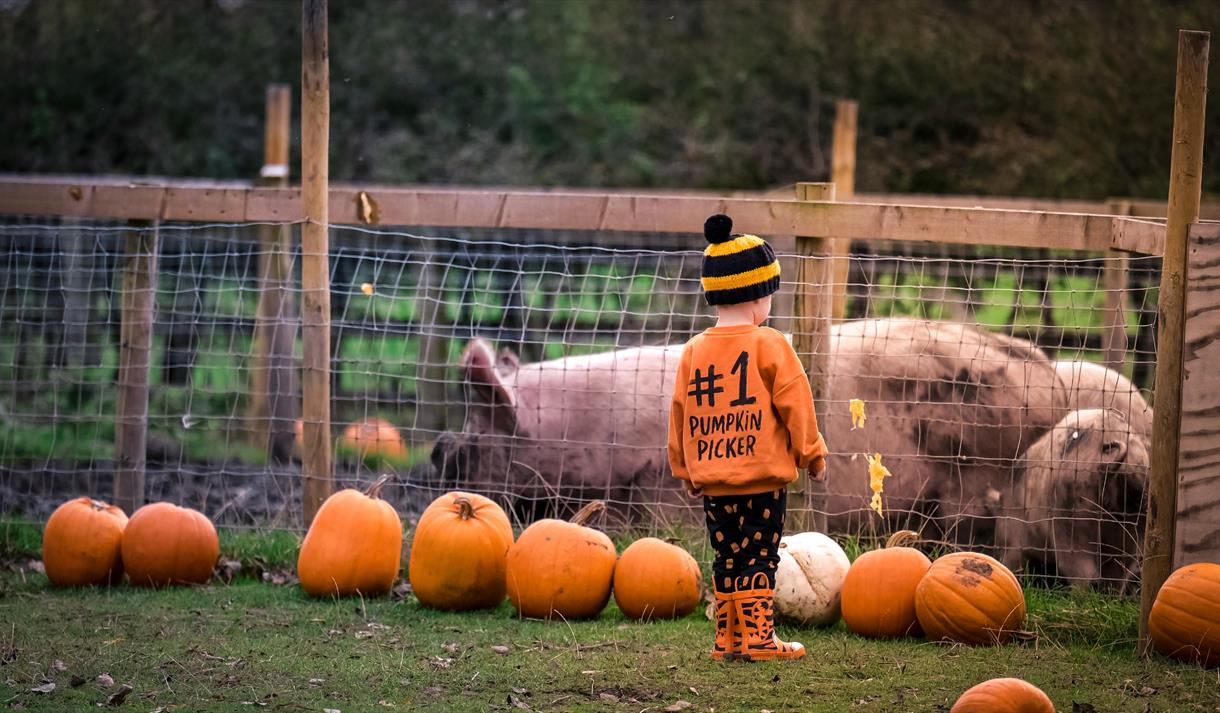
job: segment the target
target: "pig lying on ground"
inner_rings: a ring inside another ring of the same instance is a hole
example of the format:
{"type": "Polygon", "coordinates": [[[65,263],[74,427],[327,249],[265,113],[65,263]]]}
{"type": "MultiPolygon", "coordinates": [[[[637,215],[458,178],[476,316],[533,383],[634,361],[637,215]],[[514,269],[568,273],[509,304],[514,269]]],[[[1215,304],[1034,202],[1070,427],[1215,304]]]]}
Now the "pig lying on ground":
{"type": "MultiPolygon", "coordinates": [[[[830,342],[828,399],[818,421],[831,450],[827,483],[815,486],[813,507],[827,513],[828,532],[853,532],[913,527],[926,535],[984,547],[994,543],[993,499],[1010,491],[1024,473],[1016,459],[1071,410],[1073,399],[1055,363],[1028,342],[954,323],[901,319],[875,319],[836,324],[830,342]],[[869,492],[865,453],[879,452],[894,475],[886,481],[884,524],[868,508],[869,492]],[[852,431],[848,403],[853,397],[865,400],[869,419],[865,428],[852,431]]],[[[463,487],[495,496],[522,521],[564,514],[590,498],[608,498],[619,521],[698,519],[701,515],[669,473],[665,452],[668,400],[682,346],[636,348],[523,365],[509,352],[496,356],[489,342],[477,339],[468,345],[460,362],[469,397],[463,431],[440,435],[428,466],[414,470],[411,482],[424,501],[448,489],[463,487]]],[[[804,493],[793,490],[792,507],[803,505],[804,493]]]]}
{"type": "Polygon", "coordinates": [[[1115,409],[1086,409],[1071,412],[1024,453],[1018,463],[1023,472],[995,501],[996,541],[1001,560],[1012,569],[1025,568],[1028,572],[1061,577],[1079,585],[1102,580],[1127,584],[1137,581],[1144,516],[1143,498],[1150,458],[1147,438],[1134,433],[1124,414],[1115,409]]]}
{"type": "Polygon", "coordinates": [[[827,482],[817,485],[830,532],[853,532],[907,528],[922,532],[927,538],[989,545],[993,536],[990,518],[986,518],[986,494],[1010,483],[1016,458],[1067,411],[1068,397],[1050,359],[1027,342],[960,324],[914,320],[864,320],[837,325],[831,343],[828,412],[818,418],[832,453],[827,482]],[[866,453],[879,453],[894,476],[886,480],[883,501],[886,522],[881,524],[870,510],[866,453]],[[852,430],[847,407],[852,397],[864,400],[869,420],[863,429],[852,430]]]}

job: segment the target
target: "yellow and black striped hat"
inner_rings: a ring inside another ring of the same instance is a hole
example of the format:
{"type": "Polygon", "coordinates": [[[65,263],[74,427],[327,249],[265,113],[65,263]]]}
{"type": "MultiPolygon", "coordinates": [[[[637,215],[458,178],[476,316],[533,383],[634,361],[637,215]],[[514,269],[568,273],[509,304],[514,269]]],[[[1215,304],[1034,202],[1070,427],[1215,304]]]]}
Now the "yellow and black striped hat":
{"type": "Polygon", "coordinates": [[[704,251],[701,280],[708,305],[727,305],[744,303],[770,295],[778,290],[780,282],[780,267],[773,250],[762,238],[748,234],[731,235],[732,221],[727,215],[717,214],[706,219],[703,233],[710,244],[704,251]]]}

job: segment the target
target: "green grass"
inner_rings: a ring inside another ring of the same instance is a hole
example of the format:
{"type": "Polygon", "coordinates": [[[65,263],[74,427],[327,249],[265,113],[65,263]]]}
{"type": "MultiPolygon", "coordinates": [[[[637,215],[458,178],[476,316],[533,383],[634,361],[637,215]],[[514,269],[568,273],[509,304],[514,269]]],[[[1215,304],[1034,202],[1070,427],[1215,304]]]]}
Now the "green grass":
{"type": "MultiPolygon", "coordinates": [[[[493,612],[452,614],[424,610],[412,597],[311,601],[297,586],[275,586],[240,577],[232,584],[151,592],[129,587],[72,591],[50,588],[40,573],[4,572],[0,584],[0,702],[30,710],[95,710],[108,694],[95,682],[102,673],[134,689],[124,706],[132,710],[322,710],[511,710],[519,702],[534,710],[619,711],[662,710],[684,699],[700,711],[945,711],[960,692],[988,677],[1020,676],[1044,688],[1060,710],[1133,711],[1215,711],[1220,705],[1218,674],[1159,658],[1143,661],[1133,654],[1139,605],[1134,600],[1027,588],[1028,627],[1037,638],[1000,648],[949,647],[916,640],[876,642],[851,635],[841,624],[826,630],[781,629],[782,634],[805,642],[810,655],[793,664],[715,664],[706,658],[712,627],[700,612],[676,621],[639,623],[627,620],[612,603],[596,620],[569,623],[520,620],[506,603],[493,612]],[[47,682],[57,683],[50,695],[29,691],[47,682]]],[[[295,561],[299,537],[291,532],[221,531],[222,551],[254,571],[295,561]]],[[[38,554],[38,527],[0,521],[0,557],[10,561],[38,554]]]]}
{"type": "Polygon", "coordinates": [[[133,710],[224,710],[254,708],[359,711],[383,708],[470,711],[511,709],[517,700],[535,710],[657,711],[685,699],[697,710],[942,711],[968,686],[990,677],[1018,675],[1043,687],[1063,712],[1085,702],[1099,711],[1210,711],[1220,704],[1216,674],[1159,659],[1143,662],[1132,654],[1136,610],[1132,602],[1107,603],[1050,594],[1031,597],[1030,626],[1042,635],[1037,642],[996,648],[947,647],[918,641],[876,642],[853,636],[841,628],[782,632],[804,641],[810,653],[794,664],[716,664],[706,659],[712,625],[697,614],[672,622],[637,623],[626,620],[612,604],[594,621],[562,623],[517,620],[507,604],[490,613],[444,614],[423,609],[413,600],[308,600],[298,587],[266,585],[242,580],[235,584],[152,592],[132,589],[65,591],[48,588],[40,575],[0,577],[0,659],[4,660],[0,700],[32,710],[94,710],[107,694],[94,683],[102,673],[134,688],[125,705],[133,710]],[[47,681],[58,684],[51,695],[28,692],[47,681]],[[73,675],[87,681],[74,689],[73,675]]]}

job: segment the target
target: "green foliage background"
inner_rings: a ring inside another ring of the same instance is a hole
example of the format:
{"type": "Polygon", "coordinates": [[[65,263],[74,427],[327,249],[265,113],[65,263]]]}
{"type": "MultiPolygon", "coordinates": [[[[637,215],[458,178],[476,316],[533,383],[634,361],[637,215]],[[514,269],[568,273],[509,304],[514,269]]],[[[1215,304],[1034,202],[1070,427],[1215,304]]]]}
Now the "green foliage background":
{"type": "MultiPolygon", "coordinates": [[[[825,0],[336,0],[331,2],[332,178],[397,182],[713,188],[757,188],[826,176],[833,99],[854,97],[862,103],[857,190],[1032,195],[1053,197],[1162,196],[1167,184],[1177,28],[1220,29],[1220,4],[1212,0],[1064,0],[1060,2],[905,0],[848,3],[825,0]]],[[[273,81],[299,82],[299,1],[288,0],[0,0],[0,170],[250,178],[260,164],[263,87],[273,81]]],[[[1208,157],[1220,146],[1220,111],[1211,111],[1208,157]]],[[[1209,167],[1204,190],[1220,192],[1220,173],[1209,167]]]]}

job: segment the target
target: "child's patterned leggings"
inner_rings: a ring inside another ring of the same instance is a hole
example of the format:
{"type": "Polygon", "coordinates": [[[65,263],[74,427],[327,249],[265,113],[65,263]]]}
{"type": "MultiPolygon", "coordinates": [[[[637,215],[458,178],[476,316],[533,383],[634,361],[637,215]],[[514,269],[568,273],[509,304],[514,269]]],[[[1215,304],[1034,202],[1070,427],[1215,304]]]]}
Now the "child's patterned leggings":
{"type": "Polygon", "coordinates": [[[704,496],[703,503],[710,540],[716,554],[713,564],[714,588],[723,593],[733,593],[735,580],[744,576],[752,577],[759,572],[765,573],[773,589],[775,585],[775,573],[779,559],[778,547],[783,530],[786,507],[786,489],[748,495],[704,496]]]}

